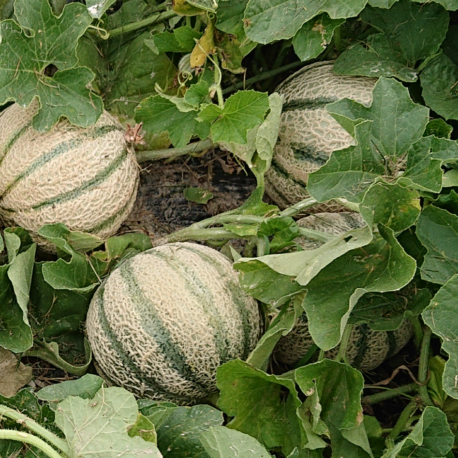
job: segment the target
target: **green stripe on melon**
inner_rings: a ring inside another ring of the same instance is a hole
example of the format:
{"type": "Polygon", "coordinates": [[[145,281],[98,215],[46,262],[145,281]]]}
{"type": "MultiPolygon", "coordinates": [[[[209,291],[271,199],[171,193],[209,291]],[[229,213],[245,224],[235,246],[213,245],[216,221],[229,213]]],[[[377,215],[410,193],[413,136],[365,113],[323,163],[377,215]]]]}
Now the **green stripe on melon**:
{"type": "MultiPolygon", "coordinates": [[[[309,197],[305,187],[310,173],[317,170],[328,160],[331,153],[354,144],[354,140],[326,110],[326,105],[346,97],[368,106],[372,99],[372,90],[376,80],[371,78],[335,75],[332,70],[334,62],[319,62],[305,67],[291,76],[276,89],[284,98],[279,135],[271,167],[266,174],[266,192],[273,201],[282,208],[289,206],[309,197]]],[[[324,205],[316,206],[313,211],[327,211],[335,208],[324,205]]]]}
{"type": "Polygon", "coordinates": [[[128,149],[124,139],[124,129],[113,116],[104,111],[95,125],[84,129],[62,120],[48,132],[37,132],[32,127],[32,120],[37,111],[38,104],[35,100],[27,109],[15,104],[9,107],[0,115],[0,215],[8,225],[20,225],[35,234],[44,224],[63,223],[70,229],[91,232],[102,238],[113,235],[130,212],[135,201],[139,178],[139,172],[134,153],[128,149]]]}
{"type": "Polygon", "coordinates": [[[87,318],[87,333],[100,369],[110,382],[122,386],[140,396],[183,404],[192,404],[216,390],[216,370],[222,364],[232,359],[239,358],[244,359],[254,348],[260,335],[260,318],[257,303],[240,288],[238,277],[229,260],[216,250],[200,245],[188,243],[175,243],[148,250],[128,260],[113,272],[95,294],[90,306],[87,318]]]}

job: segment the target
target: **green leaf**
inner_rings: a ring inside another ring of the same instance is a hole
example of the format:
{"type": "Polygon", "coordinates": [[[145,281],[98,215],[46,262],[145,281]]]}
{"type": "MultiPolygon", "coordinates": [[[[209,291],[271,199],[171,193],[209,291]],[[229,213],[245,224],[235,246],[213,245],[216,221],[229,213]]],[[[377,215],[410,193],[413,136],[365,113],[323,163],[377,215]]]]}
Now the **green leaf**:
{"type": "Polygon", "coordinates": [[[87,9],[89,13],[93,18],[100,19],[110,6],[115,3],[116,0],[87,0],[86,3],[87,9]]]}
{"type": "Polygon", "coordinates": [[[67,117],[71,123],[84,127],[95,123],[102,111],[102,101],[86,88],[95,76],[88,68],[75,67],[77,63],[76,48],[79,39],[90,24],[92,19],[83,5],[77,3],[66,6],[61,16],[55,18],[47,1],[37,0],[17,0],[15,4],[15,13],[20,26],[12,20],[6,20],[0,24],[0,34],[3,38],[0,44],[0,53],[2,57],[2,68],[0,72],[0,105],[9,100],[14,100],[24,107],[29,105],[35,96],[39,96],[41,108],[32,123],[37,130],[48,130],[63,116],[67,117]],[[45,70],[52,63],[58,70],[53,77],[46,76],[45,70]],[[27,29],[27,35],[21,28],[27,29]]]}
{"type": "Polygon", "coordinates": [[[295,379],[302,392],[308,396],[309,408],[315,403],[319,404],[315,407],[320,413],[320,417],[329,429],[332,449],[335,456],[346,456],[370,457],[372,454],[364,426],[361,402],[361,395],[364,384],[363,376],[359,371],[345,364],[325,359],[319,362],[298,368],[295,372],[295,379]]]}
{"type": "Polygon", "coordinates": [[[272,457],[261,444],[249,435],[220,426],[211,428],[202,434],[201,441],[210,458],[264,458],[272,457]]]}
{"type": "Polygon", "coordinates": [[[343,19],[332,19],[326,14],[322,14],[315,17],[304,24],[295,35],[292,41],[295,52],[301,61],[307,61],[316,57],[322,53],[330,42],[334,34],[335,29],[346,21],[343,19]]]}
{"type": "Polygon", "coordinates": [[[384,9],[369,7],[365,9],[361,16],[363,20],[386,34],[394,50],[400,51],[409,67],[414,67],[417,62],[428,58],[437,52],[446,35],[449,21],[449,16],[445,9],[436,3],[423,4],[419,5],[407,0],[401,0],[389,9],[384,9]]]}
{"type": "Polygon", "coordinates": [[[321,1],[317,0],[250,0],[245,11],[245,30],[248,38],[256,42],[264,44],[283,39],[288,39],[294,36],[304,23],[321,13],[327,13],[333,19],[352,17],[358,15],[368,1],[366,0],[351,0],[344,2],[337,2],[330,0],[321,1]]]}
{"type": "Polygon", "coordinates": [[[184,26],[175,29],[171,32],[163,32],[155,35],[149,40],[145,40],[145,44],[157,54],[168,52],[183,52],[181,53],[191,52],[195,46],[196,41],[203,35],[189,26],[184,26]]]}
{"type": "Polygon", "coordinates": [[[203,189],[194,187],[186,188],[183,191],[185,199],[190,202],[194,202],[200,204],[205,204],[214,197],[212,192],[208,190],[203,189]]]}
{"type": "Polygon", "coordinates": [[[402,458],[407,457],[412,458],[435,457],[445,457],[453,446],[454,438],[447,421],[446,415],[439,408],[427,406],[423,412],[418,422],[408,436],[400,442],[393,448],[384,454],[382,458],[402,458]]]}
{"type": "Polygon", "coordinates": [[[267,94],[258,92],[251,90],[246,91],[239,91],[228,98],[223,108],[213,104],[205,105],[198,116],[203,120],[209,122],[214,122],[211,127],[211,134],[214,142],[218,142],[223,141],[243,144],[247,144],[247,131],[262,123],[265,114],[269,108],[269,100],[267,94]]]}
{"type": "MultiPolygon", "coordinates": [[[[458,8],[458,1],[456,0],[434,0],[436,4],[437,3],[440,4],[446,8],[447,10],[456,11],[458,8]]],[[[421,3],[424,1],[422,0],[413,0],[414,2],[421,3]]]]}
{"type": "Polygon", "coordinates": [[[222,412],[208,405],[198,405],[191,407],[179,407],[172,409],[169,415],[165,418],[156,426],[158,441],[158,447],[164,458],[181,458],[187,456],[191,456],[194,458],[209,458],[200,441],[201,434],[213,427],[219,426],[223,424],[223,417],[222,412]]]}
{"type": "Polygon", "coordinates": [[[300,404],[294,382],[286,376],[269,375],[239,360],[234,360],[220,366],[217,371],[217,385],[220,391],[220,397],[217,404],[229,417],[234,417],[227,426],[232,429],[248,434],[256,439],[268,449],[280,446],[285,446],[288,440],[288,435],[294,434],[294,429],[298,430],[298,419],[294,412],[300,404]],[[290,393],[286,396],[281,396],[282,389],[287,389],[290,393]],[[289,418],[292,412],[293,423],[289,418]]]}
{"type": "Polygon", "coordinates": [[[8,256],[8,264],[0,266],[0,303],[3,304],[0,310],[0,346],[17,353],[24,351],[31,347],[33,343],[32,333],[28,317],[28,306],[36,246],[35,244],[24,246],[20,236],[15,233],[14,229],[6,229],[4,232],[4,238],[8,256]]]}
{"type": "Polygon", "coordinates": [[[313,197],[322,202],[335,198],[342,197],[352,202],[361,202],[367,189],[376,178],[384,174],[385,168],[376,149],[371,141],[372,135],[372,123],[367,121],[357,125],[355,129],[356,145],[334,152],[324,166],[309,175],[307,186],[307,190],[313,197]]]}
{"type": "Polygon", "coordinates": [[[458,91],[456,87],[456,82],[458,78],[458,66],[453,63],[445,54],[441,54],[427,64],[421,75],[422,95],[427,105],[433,110],[446,119],[458,119],[458,91]]]}
{"type": "Polygon", "coordinates": [[[421,212],[420,198],[418,193],[414,190],[410,190],[396,184],[391,184],[383,182],[379,182],[374,184],[368,189],[360,206],[360,213],[370,228],[380,223],[398,233],[414,225],[421,212]]]}
{"type": "Polygon", "coordinates": [[[38,391],[36,395],[38,399],[48,402],[51,408],[55,409],[58,403],[70,396],[78,396],[84,399],[92,399],[101,388],[103,384],[103,379],[95,375],[87,374],[78,379],[66,381],[47,386],[38,391]]]}
{"type": "Polygon", "coordinates": [[[418,220],[416,234],[420,241],[427,249],[427,253],[421,269],[421,275],[423,279],[434,283],[445,284],[458,270],[458,216],[454,215],[443,209],[435,207],[430,205],[424,209],[418,220]]]}
{"type": "Polygon", "coordinates": [[[131,117],[135,116],[135,107],[142,101],[148,97],[156,94],[155,85],[158,84],[164,92],[173,86],[177,70],[174,64],[165,53],[157,55],[146,45],[146,40],[152,38],[148,32],[144,33],[121,46],[112,45],[107,51],[106,59],[110,71],[105,89],[106,97],[106,105],[110,112],[131,117]]]}
{"type": "Polygon", "coordinates": [[[164,132],[168,132],[173,145],[176,147],[183,147],[188,144],[192,136],[199,132],[199,124],[201,129],[204,128],[205,132],[200,134],[203,140],[209,132],[209,124],[204,122],[200,123],[197,119],[197,112],[193,110],[186,112],[181,112],[173,102],[159,95],[149,97],[143,100],[137,108],[135,116],[136,122],[143,122],[143,128],[147,131],[154,134],[164,132]]]}
{"type": "Polygon", "coordinates": [[[136,423],[129,428],[128,433],[129,437],[134,437],[138,436],[144,440],[152,443],[157,445],[157,437],[154,424],[146,417],[139,412],[136,423]]]}
{"type": "Polygon", "coordinates": [[[145,441],[138,436],[130,437],[127,433],[128,428],[137,422],[138,410],[134,396],[122,388],[112,387],[99,390],[93,399],[83,399],[79,397],[69,397],[57,405],[55,422],[64,433],[74,457],[83,455],[88,458],[97,458],[102,455],[107,458],[114,458],[119,456],[132,457],[148,454],[150,456],[160,458],[161,454],[153,443],[145,441]]]}
{"type": "Polygon", "coordinates": [[[409,67],[406,60],[399,50],[395,50],[392,43],[385,34],[373,34],[368,37],[365,43],[357,43],[349,47],[338,57],[333,68],[337,74],[346,75],[354,75],[372,77],[395,77],[401,81],[412,82],[417,81],[417,73],[414,69],[409,67]]]}
{"type": "Polygon", "coordinates": [[[423,135],[425,137],[432,135],[438,138],[443,138],[450,139],[452,131],[453,131],[453,127],[448,124],[441,118],[436,118],[438,119],[433,119],[429,121],[426,127],[425,131],[423,135]]]}
{"type": "Polygon", "coordinates": [[[343,255],[321,270],[307,285],[307,292],[302,305],[306,313],[309,324],[309,330],[314,342],[323,350],[329,350],[339,343],[350,314],[358,301],[365,293],[395,291],[399,290],[411,281],[416,271],[416,261],[406,254],[394,236],[391,230],[379,225],[380,236],[374,238],[373,242],[363,248],[358,248],[343,255]]]}
{"type": "Polygon", "coordinates": [[[302,298],[301,296],[297,296],[292,299],[292,308],[285,304],[283,309],[277,317],[272,322],[257,344],[255,349],[252,351],[247,359],[247,363],[266,372],[270,356],[281,336],[287,335],[293,328],[298,318],[303,312],[301,306],[302,298]]]}
{"type": "Polygon", "coordinates": [[[449,360],[446,362],[443,377],[443,387],[446,393],[454,399],[458,399],[458,387],[456,381],[456,376],[458,369],[458,344],[455,337],[456,333],[456,299],[458,292],[458,275],[454,274],[442,287],[436,294],[429,305],[424,311],[422,315],[425,322],[437,336],[441,337],[442,344],[442,348],[449,356],[449,360]]]}

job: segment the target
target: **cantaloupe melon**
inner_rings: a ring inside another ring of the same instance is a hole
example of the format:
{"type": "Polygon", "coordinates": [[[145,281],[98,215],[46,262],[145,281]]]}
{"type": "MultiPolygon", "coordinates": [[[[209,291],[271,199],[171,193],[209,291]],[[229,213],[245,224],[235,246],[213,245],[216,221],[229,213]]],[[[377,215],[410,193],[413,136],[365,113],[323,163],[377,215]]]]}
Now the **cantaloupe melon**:
{"type": "Polygon", "coordinates": [[[170,401],[180,404],[192,404],[216,390],[216,370],[222,364],[234,358],[245,359],[256,344],[260,333],[260,317],[257,303],[240,288],[237,275],[228,259],[217,251],[208,247],[191,243],[173,243],[148,250],[128,260],[113,272],[97,291],[91,302],[87,318],[87,334],[100,369],[109,383],[119,385],[142,397],[170,401]]]}
{"type": "MultiPolygon", "coordinates": [[[[306,188],[309,173],[315,171],[325,164],[332,152],[354,144],[354,140],[326,110],[326,105],[344,98],[349,98],[368,106],[372,100],[372,91],[377,79],[362,77],[337,75],[333,73],[333,62],[319,62],[303,68],[284,81],[276,90],[284,97],[279,136],[271,166],[266,175],[266,194],[282,209],[309,197],[306,188]]],[[[333,207],[328,204],[314,207],[314,212],[333,211],[333,207]]]]}
{"type": "Polygon", "coordinates": [[[133,151],[128,150],[124,137],[124,129],[117,120],[105,111],[95,125],[87,128],[76,127],[67,121],[61,121],[48,132],[38,132],[32,128],[32,119],[38,110],[38,102],[34,101],[26,109],[15,103],[0,113],[0,215],[6,224],[21,226],[35,234],[39,228],[46,224],[63,223],[71,230],[84,231],[105,238],[115,233],[132,208],[136,195],[139,177],[139,169],[133,151]]]}

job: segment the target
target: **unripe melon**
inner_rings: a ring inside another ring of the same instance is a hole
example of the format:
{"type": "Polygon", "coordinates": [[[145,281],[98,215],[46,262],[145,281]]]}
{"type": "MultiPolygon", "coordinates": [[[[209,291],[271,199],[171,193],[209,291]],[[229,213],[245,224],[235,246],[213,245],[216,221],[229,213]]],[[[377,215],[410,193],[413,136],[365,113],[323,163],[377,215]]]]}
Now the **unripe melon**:
{"type": "MultiPolygon", "coordinates": [[[[331,153],[354,144],[354,139],[326,110],[326,105],[344,98],[348,98],[369,106],[372,100],[372,91],[377,79],[362,77],[337,75],[333,73],[333,62],[319,62],[303,68],[284,81],[276,90],[284,97],[279,136],[271,166],[266,175],[266,194],[282,209],[309,197],[306,186],[309,174],[319,169],[329,158],[331,153]]],[[[332,211],[336,209],[328,204],[315,207],[315,211],[332,211]]]]}
{"type": "Polygon", "coordinates": [[[76,127],[67,121],[58,122],[49,132],[39,132],[33,129],[32,120],[38,109],[38,102],[34,101],[29,107],[24,108],[14,103],[0,114],[0,215],[6,224],[22,226],[34,235],[45,224],[62,223],[72,230],[89,232],[103,239],[114,234],[132,209],[136,196],[139,177],[139,168],[133,152],[128,150],[124,137],[124,129],[116,119],[106,112],[102,114],[96,124],[87,128],[76,127]]]}
{"type": "Polygon", "coordinates": [[[260,334],[260,317],[257,303],[240,288],[237,275],[228,259],[217,251],[208,247],[191,243],[173,243],[148,250],[131,258],[115,270],[101,286],[92,299],[87,317],[87,334],[100,369],[109,383],[119,385],[139,396],[182,404],[193,404],[216,390],[216,370],[222,364],[235,358],[246,359],[250,351],[254,349],[260,334]]]}

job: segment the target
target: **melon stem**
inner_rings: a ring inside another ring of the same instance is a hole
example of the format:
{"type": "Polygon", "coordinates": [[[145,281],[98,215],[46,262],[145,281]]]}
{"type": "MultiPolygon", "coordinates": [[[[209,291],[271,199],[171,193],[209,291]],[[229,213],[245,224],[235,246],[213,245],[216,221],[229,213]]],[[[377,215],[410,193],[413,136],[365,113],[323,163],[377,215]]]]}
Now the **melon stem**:
{"type": "MultiPolygon", "coordinates": [[[[25,415],[13,409],[0,404],[0,418],[5,417],[9,418],[26,427],[35,433],[39,435],[66,454],[66,455],[70,455],[71,452],[66,441],[60,438],[25,415]]],[[[17,438],[11,438],[9,439],[21,441],[35,445],[47,453],[40,445],[36,445],[33,441],[37,440],[43,442],[37,437],[30,434],[26,435],[30,437],[22,436],[26,433],[12,430],[11,433],[21,433],[17,438]]],[[[1,433],[9,430],[0,430],[0,439],[2,439],[1,433]]],[[[56,454],[48,456],[61,456],[51,449],[56,454]]],[[[44,443],[48,447],[50,448],[48,444],[44,443]]]]}
{"type": "Polygon", "coordinates": [[[62,455],[55,451],[51,446],[41,439],[31,434],[20,431],[14,430],[0,430],[0,440],[12,440],[21,442],[32,445],[38,448],[50,458],[61,458],[68,455],[62,455]]]}
{"type": "Polygon", "coordinates": [[[420,385],[419,389],[419,393],[421,397],[422,401],[425,406],[435,406],[429,395],[427,387],[428,375],[428,365],[430,350],[430,343],[432,332],[429,327],[425,326],[421,345],[418,374],[418,381],[420,385]]]}

